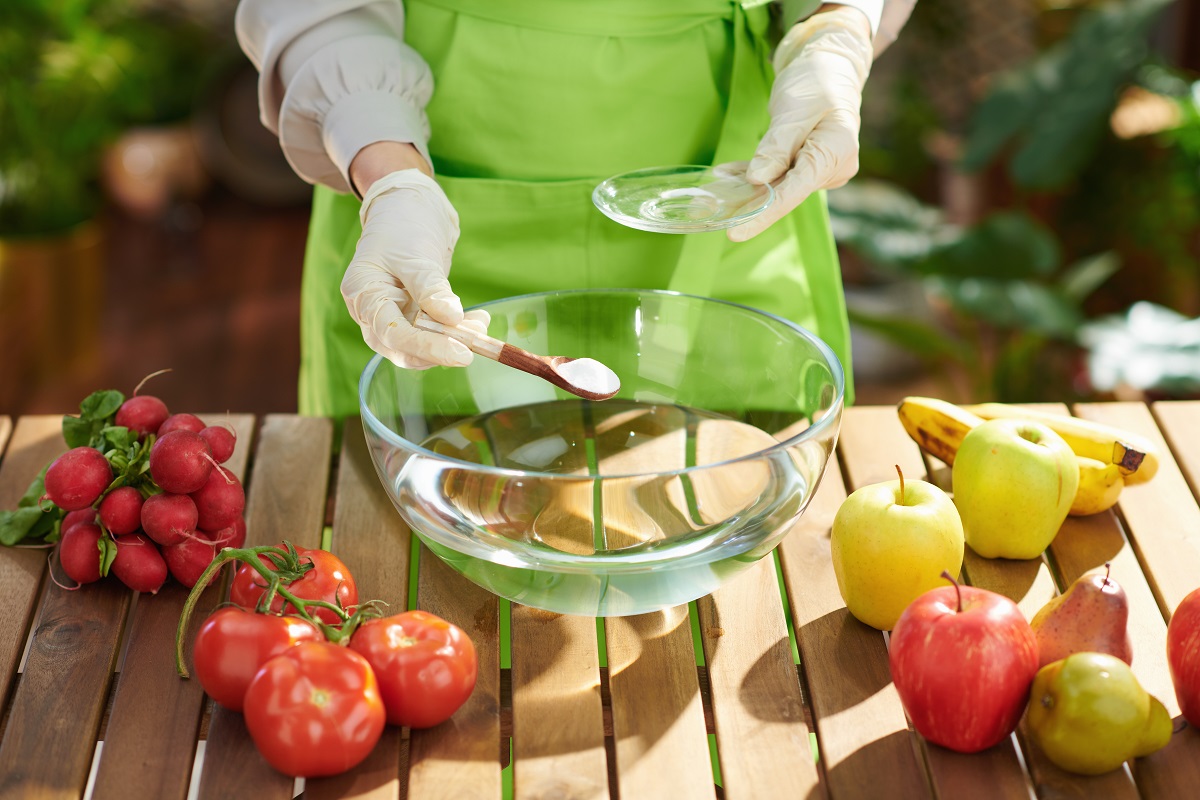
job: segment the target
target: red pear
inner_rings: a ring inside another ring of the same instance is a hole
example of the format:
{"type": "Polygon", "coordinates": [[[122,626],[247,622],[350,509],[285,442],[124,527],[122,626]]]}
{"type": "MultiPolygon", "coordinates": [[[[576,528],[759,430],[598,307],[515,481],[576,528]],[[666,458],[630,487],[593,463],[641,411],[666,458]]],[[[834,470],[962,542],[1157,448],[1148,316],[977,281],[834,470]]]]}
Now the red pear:
{"type": "Polygon", "coordinates": [[[1089,572],[1079,578],[1061,595],[1051,600],[1035,615],[1031,623],[1039,647],[1039,668],[1078,652],[1097,652],[1109,654],[1131,665],[1133,654],[1127,627],[1129,608],[1125,591],[1111,576],[1110,565],[1106,564],[1104,570],[1089,572]]]}

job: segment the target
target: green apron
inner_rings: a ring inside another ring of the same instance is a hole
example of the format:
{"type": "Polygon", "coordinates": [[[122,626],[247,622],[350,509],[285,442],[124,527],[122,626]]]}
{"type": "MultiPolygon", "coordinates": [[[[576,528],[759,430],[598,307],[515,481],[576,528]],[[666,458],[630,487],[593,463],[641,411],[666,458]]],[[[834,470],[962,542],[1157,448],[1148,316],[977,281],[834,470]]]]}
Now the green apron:
{"type": "MultiPolygon", "coordinates": [[[[430,148],[437,179],[460,216],[461,235],[452,260],[451,285],[467,307],[508,296],[569,288],[609,287],[667,289],[739,302],[790,319],[824,339],[843,360],[850,402],[849,334],[836,251],[822,192],[748,243],[731,244],[722,232],[670,236],[628,229],[604,217],[591,203],[591,191],[601,179],[633,169],[670,164],[710,164],[749,159],[768,124],[767,105],[773,75],[769,62],[768,11],[724,0],[605,0],[406,0],[406,41],[428,61],[436,82],[428,112],[432,133],[430,148]]],[[[357,380],[372,354],[346,309],[338,288],[360,234],[358,199],[317,186],[302,280],[300,413],[341,417],[358,413],[357,380]]]]}

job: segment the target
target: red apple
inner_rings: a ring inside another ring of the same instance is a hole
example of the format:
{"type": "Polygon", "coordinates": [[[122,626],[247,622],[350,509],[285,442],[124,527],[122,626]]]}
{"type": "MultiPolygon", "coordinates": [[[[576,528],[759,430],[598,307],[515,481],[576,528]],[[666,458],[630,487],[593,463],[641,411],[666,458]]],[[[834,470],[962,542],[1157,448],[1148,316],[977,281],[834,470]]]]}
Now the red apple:
{"type": "Polygon", "coordinates": [[[1167,633],[1167,655],[1169,667],[1177,698],[1183,715],[1192,726],[1200,727],[1200,589],[1196,589],[1187,595],[1176,608],[1169,623],[1167,633]]]}
{"type": "Polygon", "coordinates": [[[1013,732],[1025,708],[1038,664],[1037,641],[1026,619],[1012,601],[997,593],[956,583],[947,572],[942,575],[954,585],[932,589],[917,597],[902,613],[892,633],[890,643],[890,669],[901,700],[917,732],[933,743],[964,753],[978,752],[996,744],[1013,732]]]}

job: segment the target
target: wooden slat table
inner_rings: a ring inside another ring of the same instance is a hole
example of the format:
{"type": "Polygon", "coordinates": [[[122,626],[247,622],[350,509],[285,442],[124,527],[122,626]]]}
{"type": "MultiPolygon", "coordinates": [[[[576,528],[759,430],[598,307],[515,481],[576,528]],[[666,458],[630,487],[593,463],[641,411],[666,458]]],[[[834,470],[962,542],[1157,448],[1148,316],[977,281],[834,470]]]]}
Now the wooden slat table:
{"type": "MultiPolygon", "coordinates": [[[[1200,735],[1180,721],[1168,748],[1109,775],[1086,779],[1055,769],[1021,732],[981,755],[962,756],[922,741],[909,727],[887,669],[887,636],[857,623],[844,608],[833,575],[828,539],[833,516],[849,490],[894,476],[894,464],[946,486],[949,471],[921,453],[903,432],[892,408],[860,407],[846,411],[838,451],[810,507],[776,553],[708,598],[655,614],[603,620],[557,615],[499,601],[448,569],[417,544],[382,492],[356,421],[345,426],[337,454],[330,420],[279,415],[218,417],[239,431],[239,448],[229,465],[247,484],[248,541],[255,545],[284,539],[315,547],[325,533],[356,576],[361,593],[403,608],[409,600],[462,626],[477,644],[481,669],[475,694],[450,722],[425,732],[389,728],[368,761],[346,775],[300,783],[274,772],[254,750],[240,716],[212,706],[194,681],[179,680],[173,669],[172,637],[185,592],[171,583],[154,597],[134,596],[111,581],[69,593],[48,580],[46,550],[0,550],[0,798],[291,798],[503,797],[530,798],[933,798],[1183,798],[1200,796],[1200,735]]],[[[1116,512],[1068,521],[1044,558],[1028,562],[988,561],[968,552],[964,578],[1010,597],[1029,615],[1082,573],[1107,563],[1130,597],[1135,674],[1178,716],[1165,658],[1166,619],[1184,595],[1200,584],[1200,402],[1153,404],[1113,403],[1049,408],[1120,425],[1162,442],[1165,459],[1155,480],[1126,490],[1116,512]]],[[[12,508],[37,470],[63,449],[58,417],[0,418],[0,507],[12,508]]],[[[219,603],[225,587],[215,585],[203,598],[201,611],[219,603]]]]}

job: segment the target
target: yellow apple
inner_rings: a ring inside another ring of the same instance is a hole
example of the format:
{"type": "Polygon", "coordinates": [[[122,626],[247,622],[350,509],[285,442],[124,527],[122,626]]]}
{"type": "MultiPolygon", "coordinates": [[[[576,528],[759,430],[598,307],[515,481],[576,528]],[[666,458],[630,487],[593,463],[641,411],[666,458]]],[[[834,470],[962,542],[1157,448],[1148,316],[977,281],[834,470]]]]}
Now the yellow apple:
{"type": "Polygon", "coordinates": [[[979,555],[990,558],[1030,559],[1038,557],[1056,536],[1073,503],[1079,482],[1079,469],[1075,454],[1061,436],[1043,424],[1016,418],[1004,418],[983,422],[967,433],[956,455],[952,469],[954,500],[959,510],[967,543],[979,555]]]}
{"type": "Polygon", "coordinates": [[[964,532],[958,511],[948,495],[930,482],[902,479],[863,486],[847,497],[835,516],[831,537],[831,555],[838,586],[849,612],[861,622],[881,630],[891,630],[903,611],[917,596],[944,583],[942,571],[958,576],[964,553],[964,532]]]}

